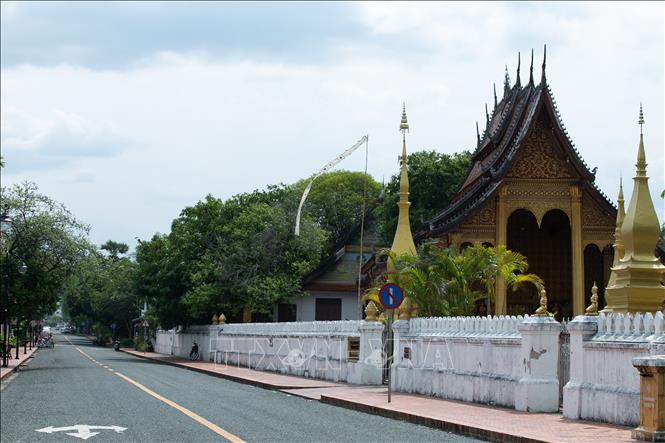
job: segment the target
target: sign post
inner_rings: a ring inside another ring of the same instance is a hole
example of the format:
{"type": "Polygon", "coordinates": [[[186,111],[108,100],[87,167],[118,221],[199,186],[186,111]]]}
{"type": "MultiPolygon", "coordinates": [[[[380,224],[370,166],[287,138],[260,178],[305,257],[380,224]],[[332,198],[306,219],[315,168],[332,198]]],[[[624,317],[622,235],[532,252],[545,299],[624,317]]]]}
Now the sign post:
{"type": "MultiPolygon", "coordinates": [[[[387,283],[380,288],[379,295],[379,300],[385,309],[386,313],[387,327],[388,335],[392,338],[392,326],[395,309],[399,308],[404,299],[404,293],[401,287],[393,283],[387,283]]],[[[391,385],[392,373],[392,367],[393,355],[386,356],[386,361],[388,365],[388,403],[391,403],[391,395],[392,389],[391,385]]]]}

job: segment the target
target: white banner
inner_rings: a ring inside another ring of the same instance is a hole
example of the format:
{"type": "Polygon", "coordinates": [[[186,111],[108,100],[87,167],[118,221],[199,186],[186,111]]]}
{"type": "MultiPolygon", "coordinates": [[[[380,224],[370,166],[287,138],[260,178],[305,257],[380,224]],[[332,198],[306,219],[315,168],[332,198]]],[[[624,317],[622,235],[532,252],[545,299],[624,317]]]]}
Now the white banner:
{"type": "Polygon", "coordinates": [[[312,187],[314,180],[335,166],[355,151],[359,147],[368,141],[367,135],[365,135],[352,146],[345,151],[340,155],[328,163],[315,174],[310,181],[304,191],[298,208],[295,227],[295,235],[299,237],[301,212],[305,201],[312,187]]]}

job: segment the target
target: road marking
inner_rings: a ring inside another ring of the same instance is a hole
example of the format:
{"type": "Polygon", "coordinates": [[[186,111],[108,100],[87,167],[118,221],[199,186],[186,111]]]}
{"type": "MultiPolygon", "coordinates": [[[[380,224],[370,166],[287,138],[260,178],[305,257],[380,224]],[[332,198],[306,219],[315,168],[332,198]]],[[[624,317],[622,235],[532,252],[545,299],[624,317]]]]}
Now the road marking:
{"type": "Polygon", "coordinates": [[[67,432],[67,436],[68,435],[72,436],[86,440],[100,433],[98,432],[91,432],[92,429],[107,429],[115,431],[117,433],[121,433],[127,429],[123,427],[117,426],[101,426],[79,425],[73,425],[75,426],[62,427],[56,428],[52,426],[36,430],[36,432],[48,433],[50,434],[55,432],[70,431],[77,431],[75,432],[67,432]]]}
{"type": "Polygon", "coordinates": [[[141,384],[118,372],[115,372],[115,374],[131,384],[142,390],[148,394],[170,406],[191,418],[231,442],[236,443],[244,443],[244,440],[226,431],[220,427],[195,413],[164,397],[141,384]]]}
{"type": "MultiPolygon", "coordinates": [[[[106,368],[111,372],[148,394],[170,406],[221,436],[229,441],[233,443],[245,443],[245,441],[238,437],[226,431],[222,428],[188,409],[164,397],[138,382],[112,369],[106,368]]],[[[89,359],[98,363],[94,359],[75,345],[74,346],[78,351],[89,359]]]]}

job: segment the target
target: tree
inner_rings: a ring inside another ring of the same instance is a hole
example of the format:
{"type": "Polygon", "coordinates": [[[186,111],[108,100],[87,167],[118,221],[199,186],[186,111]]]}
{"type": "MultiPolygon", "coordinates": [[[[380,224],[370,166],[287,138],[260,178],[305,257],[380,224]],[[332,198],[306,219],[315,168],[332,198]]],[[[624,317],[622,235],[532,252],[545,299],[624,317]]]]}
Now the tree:
{"type": "MultiPolygon", "coordinates": [[[[0,196],[6,206],[12,219],[12,231],[2,240],[7,252],[1,255],[1,264],[3,279],[3,287],[10,295],[9,315],[21,321],[42,318],[56,310],[59,299],[59,293],[68,277],[76,271],[79,260],[90,250],[87,240],[88,226],[77,220],[65,206],[38,192],[38,187],[33,183],[26,182],[9,188],[1,187],[0,196]],[[27,268],[27,272],[24,276],[18,272],[23,262],[27,268]]],[[[3,293],[3,304],[7,301],[3,293]]]]}
{"type": "Polygon", "coordinates": [[[332,247],[360,218],[365,186],[369,202],[377,199],[380,189],[375,181],[361,173],[338,171],[322,175],[316,180],[302,213],[300,236],[294,236],[294,223],[300,199],[307,182],[303,180],[293,185],[273,185],[265,189],[237,195],[225,201],[209,195],[195,205],[183,209],[179,217],[172,222],[170,234],[156,235],[149,241],[140,241],[136,253],[136,287],[139,294],[149,300],[153,312],[163,327],[209,322],[212,315],[222,312],[230,319],[239,319],[245,309],[256,313],[271,314],[275,304],[301,294],[301,279],[319,265],[321,257],[330,253],[332,247]]]}
{"type": "Polygon", "coordinates": [[[119,256],[127,253],[129,249],[128,245],[124,243],[112,241],[113,240],[109,240],[101,246],[100,249],[107,251],[112,259],[117,260],[121,257],[119,256]]]}
{"type": "MultiPolygon", "coordinates": [[[[397,255],[390,251],[386,251],[395,266],[394,271],[386,273],[385,277],[388,281],[396,283],[402,287],[410,301],[422,316],[465,316],[472,315],[476,307],[476,301],[494,294],[494,284],[497,278],[505,278],[510,289],[515,290],[524,284],[542,285],[542,280],[534,274],[524,274],[527,268],[526,259],[521,254],[508,250],[504,246],[487,248],[477,244],[460,251],[454,247],[442,248],[431,242],[424,244],[416,256],[408,254],[397,255]]],[[[378,300],[378,288],[374,288],[367,292],[366,299],[378,300]]]]}
{"type": "MultiPolygon", "coordinates": [[[[408,155],[407,170],[409,176],[410,190],[409,198],[412,204],[410,208],[410,221],[414,230],[425,221],[430,219],[446,208],[466,177],[470,164],[471,155],[468,151],[452,154],[444,154],[433,151],[420,151],[408,155]]],[[[386,186],[384,199],[376,212],[379,223],[379,231],[384,241],[388,242],[392,241],[397,224],[398,213],[397,202],[399,198],[399,174],[393,176],[386,186]]]]}

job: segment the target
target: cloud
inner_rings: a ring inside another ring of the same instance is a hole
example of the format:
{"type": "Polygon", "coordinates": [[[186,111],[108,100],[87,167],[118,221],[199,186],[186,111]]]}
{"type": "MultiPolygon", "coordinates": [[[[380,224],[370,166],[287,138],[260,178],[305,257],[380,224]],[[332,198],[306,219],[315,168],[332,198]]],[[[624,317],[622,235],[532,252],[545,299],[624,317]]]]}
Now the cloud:
{"type": "Polygon", "coordinates": [[[1,117],[1,140],[3,156],[12,172],[34,171],[64,167],[79,160],[87,158],[110,158],[118,155],[131,146],[131,141],[118,135],[109,124],[92,122],[81,115],[56,109],[46,118],[38,118],[25,111],[7,106],[3,106],[1,117]]]}
{"type": "Polygon", "coordinates": [[[24,64],[51,66],[63,64],[92,67],[99,69],[124,69],[159,52],[207,53],[214,58],[246,59],[259,57],[271,60],[302,60],[325,62],[333,49],[339,42],[367,38],[368,34],[359,20],[352,5],[346,3],[198,2],[194,3],[166,2],[123,2],[9,3],[6,8],[3,1],[2,28],[2,66],[6,67],[24,64]]]}
{"type": "MultiPolygon", "coordinates": [[[[73,29],[72,35],[57,39],[52,28],[81,19],[34,12],[45,21],[45,33],[25,42],[27,65],[2,65],[2,149],[8,165],[3,170],[3,184],[31,179],[93,226],[92,237],[97,244],[112,238],[132,243],[135,236],[148,239],[155,231],[165,232],[183,207],[193,204],[209,193],[224,198],[273,183],[290,182],[308,176],[367,133],[370,137],[369,172],[378,180],[396,173],[401,141],[398,129],[403,99],[412,129],[407,141],[409,152],[428,148],[447,153],[475,147],[475,121],[484,122],[484,103],[492,104],[492,81],[501,84],[506,63],[514,80],[517,51],[522,50],[522,82],[528,79],[528,50],[536,47],[536,75],[539,80],[542,43],[548,42],[548,77],[564,121],[583,158],[591,167],[598,166],[597,183],[609,196],[615,197],[621,172],[628,197],[638,141],[637,113],[640,100],[645,103],[645,139],[654,201],[662,220],[663,200],[656,195],[663,186],[663,52],[662,3],[630,5],[475,3],[406,4],[376,3],[329,6],[330,23],[298,24],[305,16],[284,17],[296,9],[269,8],[252,19],[259,6],[236,6],[245,18],[235,37],[258,34],[236,43],[221,30],[219,36],[186,36],[196,7],[176,18],[163,4],[120,4],[108,9],[102,31],[73,29]],[[146,30],[139,32],[115,16],[132,13],[150,29],[169,28],[172,35],[146,30]],[[58,49],[72,43],[86,46],[96,56],[67,59],[58,49]],[[300,27],[290,37],[286,27],[300,27]],[[43,169],[23,169],[38,164],[43,169]]],[[[364,156],[354,153],[339,168],[363,171],[364,156]]],[[[21,4],[13,13],[14,26],[33,23],[21,4]]],[[[91,16],[76,25],[98,23],[91,16]]]]}

